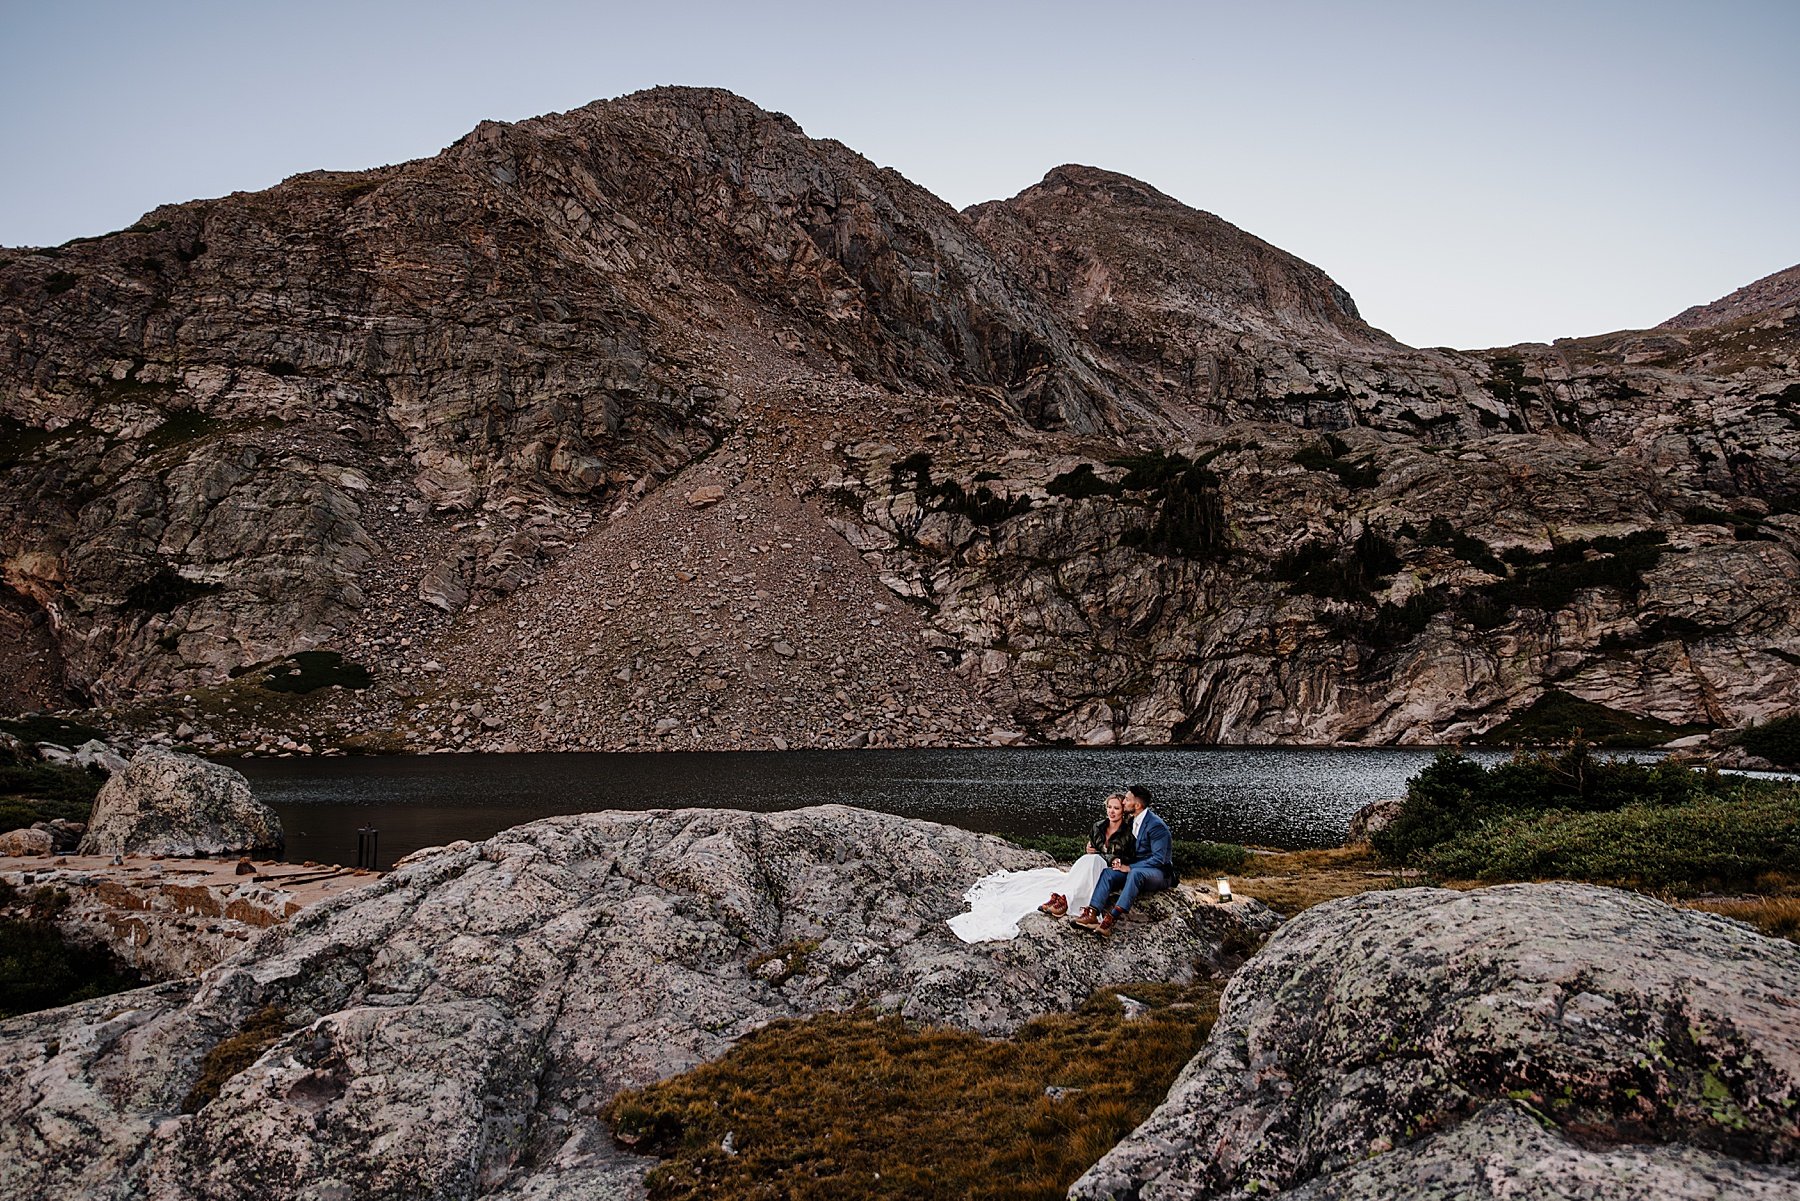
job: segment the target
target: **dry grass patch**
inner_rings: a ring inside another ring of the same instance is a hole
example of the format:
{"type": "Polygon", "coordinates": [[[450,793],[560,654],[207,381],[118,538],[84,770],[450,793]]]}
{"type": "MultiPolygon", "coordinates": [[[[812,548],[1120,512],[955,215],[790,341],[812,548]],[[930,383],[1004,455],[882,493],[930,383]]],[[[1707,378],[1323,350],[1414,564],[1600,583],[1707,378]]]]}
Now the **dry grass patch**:
{"type": "Polygon", "coordinates": [[[1346,896],[1426,883],[1421,872],[1399,871],[1382,863],[1365,844],[1338,848],[1296,851],[1257,851],[1244,865],[1240,875],[1231,878],[1234,892],[1262,901],[1287,917],[1315,905],[1346,896]]]}
{"type": "Polygon", "coordinates": [[[666,1159],[648,1178],[655,1201],[705,1197],[727,1199],[927,1198],[1060,1199],[1077,1176],[1145,1119],[1212,1030],[1220,985],[1195,986],[1138,985],[1098,990],[1074,1013],[1037,1018],[1009,1039],[994,1040],[863,1012],[777,1022],[745,1038],[720,1060],[649,1088],[619,1095],[605,1112],[622,1143],[666,1159]],[[1126,1020],[1118,992],[1151,1006],[1139,1019],[1126,1020]],[[1075,1090],[1056,1100],[1045,1094],[1050,1087],[1075,1090]]]}
{"type": "Polygon", "coordinates": [[[1757,891],[1762,894],[1708,899],[1691,902],[1689,907],[1744,921],[1771,936],[1800,942],[1800,877],[1782,873],[1767,873],[1756,881],[1757,891]]]}

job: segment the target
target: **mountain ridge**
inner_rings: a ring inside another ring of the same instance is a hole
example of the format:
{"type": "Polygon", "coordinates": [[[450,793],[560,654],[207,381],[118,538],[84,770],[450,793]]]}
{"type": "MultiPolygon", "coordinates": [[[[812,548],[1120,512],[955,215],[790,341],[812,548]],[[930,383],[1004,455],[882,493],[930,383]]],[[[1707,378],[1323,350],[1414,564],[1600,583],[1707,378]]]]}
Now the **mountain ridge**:
{"type": "Polygon", "coordinates": [[[656,89],[518,123],[484,122],[437,156],[363,173],[303,173],[265,191],[158,208],[132,229],[52,250],[0,252],[0,547],[12,704],[96,704],[109,722],[179,722],[220,746],[568,747],[898,744],[947,741],[1426,741],[1479,733],[1555,689],[1658,720],[1727,726],[1791,709],[1800,678],[1777,650],[1798,641],[1795,580],[1794,315],[1470,352],[1410,349],[1362,322],[1348,293],[1317,268],[1126,176],[1066,163],[1014,197],[958,211],[889,170],[719,89],[656,89]],[[272,707],[243,671],[306,650],[328,650],[374,671],[376,685],[272,707]],[[1609,566],[1572,591],[1544,586],[1562,546],[1609,566]],[[1669,549],[1627,553],[1604,541],[1642,535],[1669,549]]]}

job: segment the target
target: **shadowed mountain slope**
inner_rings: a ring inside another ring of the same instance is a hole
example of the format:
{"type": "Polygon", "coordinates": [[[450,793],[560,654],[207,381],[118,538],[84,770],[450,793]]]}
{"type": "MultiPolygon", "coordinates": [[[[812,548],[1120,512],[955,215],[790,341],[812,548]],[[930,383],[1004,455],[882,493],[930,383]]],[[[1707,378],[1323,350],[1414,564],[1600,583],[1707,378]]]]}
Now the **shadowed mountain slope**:
{"type": "Polygon", "coordinates": [[[1463,354],[1406,348],[1362,321],[1347,293],[1316,268],[1123,175],[1065,165],[1016,197],[959,213],[900,176],[722,90],[664,88],[516,124],[485,123],[437,157],[366,172],[301,174],[270,190],[159,208],[128,230],[51,249],[0,251],[0,546],[7,597],[0,656],[22,704],[96,704],[111,723],[163,725],[172,706],[203,746],[772,746],[980,741],[1410,741],[1479,732],[1555,689],[1673,724],[1732,725],[1790,708],[1800,687],[1795,453],[1798,338],[1781,275],[1727,299],[1729,321],[1463,354]],[[266,664],[310,650],[371,670],[373,686],[271,693],[266,664]]]}

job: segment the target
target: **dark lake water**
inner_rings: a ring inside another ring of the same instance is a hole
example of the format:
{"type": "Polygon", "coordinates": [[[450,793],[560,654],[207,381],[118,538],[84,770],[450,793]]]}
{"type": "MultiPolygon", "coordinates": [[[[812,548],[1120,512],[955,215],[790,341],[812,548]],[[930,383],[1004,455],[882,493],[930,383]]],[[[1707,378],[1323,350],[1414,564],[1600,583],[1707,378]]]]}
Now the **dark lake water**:
{"type": "MultiPolygon", "coordinates": [[[[359,827],[377,828],[381,865],[420,847],[484,838],[507,827],[547,816],[607,809],[722,807],[769,811],[837,802],[996,833],[1084,833],[1108,792],[1146,783],[1177,836],[1292,848],[1337,845],[1354,813],[1368,802],[1403,795],[1406,781],[1432,760],[1432,750],[1255,748],[1093,750],[1020,748],[830,752],[603,753],[231,760],[284,821],[290,859],[353,863],[359,827]]],[[[1504,758],[1504,751],[1475,751],[1473,756],[1488,763],[1504,758]]]]}

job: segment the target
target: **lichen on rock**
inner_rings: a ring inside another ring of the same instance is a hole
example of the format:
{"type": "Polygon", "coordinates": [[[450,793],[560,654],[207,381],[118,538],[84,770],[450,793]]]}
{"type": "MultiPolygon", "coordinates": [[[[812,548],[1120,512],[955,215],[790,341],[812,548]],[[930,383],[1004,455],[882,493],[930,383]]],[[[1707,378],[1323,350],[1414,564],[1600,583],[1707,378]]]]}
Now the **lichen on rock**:
{"type": "Polygon", "coordinates": [[[1209,1047],[1187,1069],[1154,1115],[1075,1184],[1073,1198],[1236,1198],[1268,1190],[1306,1197],[1776,1197],[1800,1190],[1800,1009],[1800,948],[1727,920],[1674,908],[1634,894],[1582,885],[1511,885],[1463,893],[1429,888],[1367,894],[1320,905],[1291,922],[1231,981],[1209,1047]]]}
{"type": "Polygon", "coordinates": [[[1243,940],[1226,938],[1235,914],[1176,894],[1104,945],[1035,914],[1011,943],[964,945],[945,926],[969,884],[990,871],[1042,865],[1046,857],[986,835],[836,805],[769,814],[706,810],[587,814],[543,820],[470,844],[415,854],[378,883],[304,911],[192,985],[167,986],[13,1021],[0,1039],[0,1196],[111,1196],[117,1189],[160,1200],[238,1197],[252,1181],[264,1196],[630,1196],[650,1164],[617,1151],[597,1110],[620,1089],[654,1082],[721,1055],[737,1038],[771,1020],[866,1005],[986,1034],[1004,1034],[1035,1015],[1075,1006],[1101,983],[1149,977],[1184,982],[1208,973],[1243,940]],[[221,1063],[272,1006],[289,1028],[227,1078],[197,1082],[221,1063]]]}

